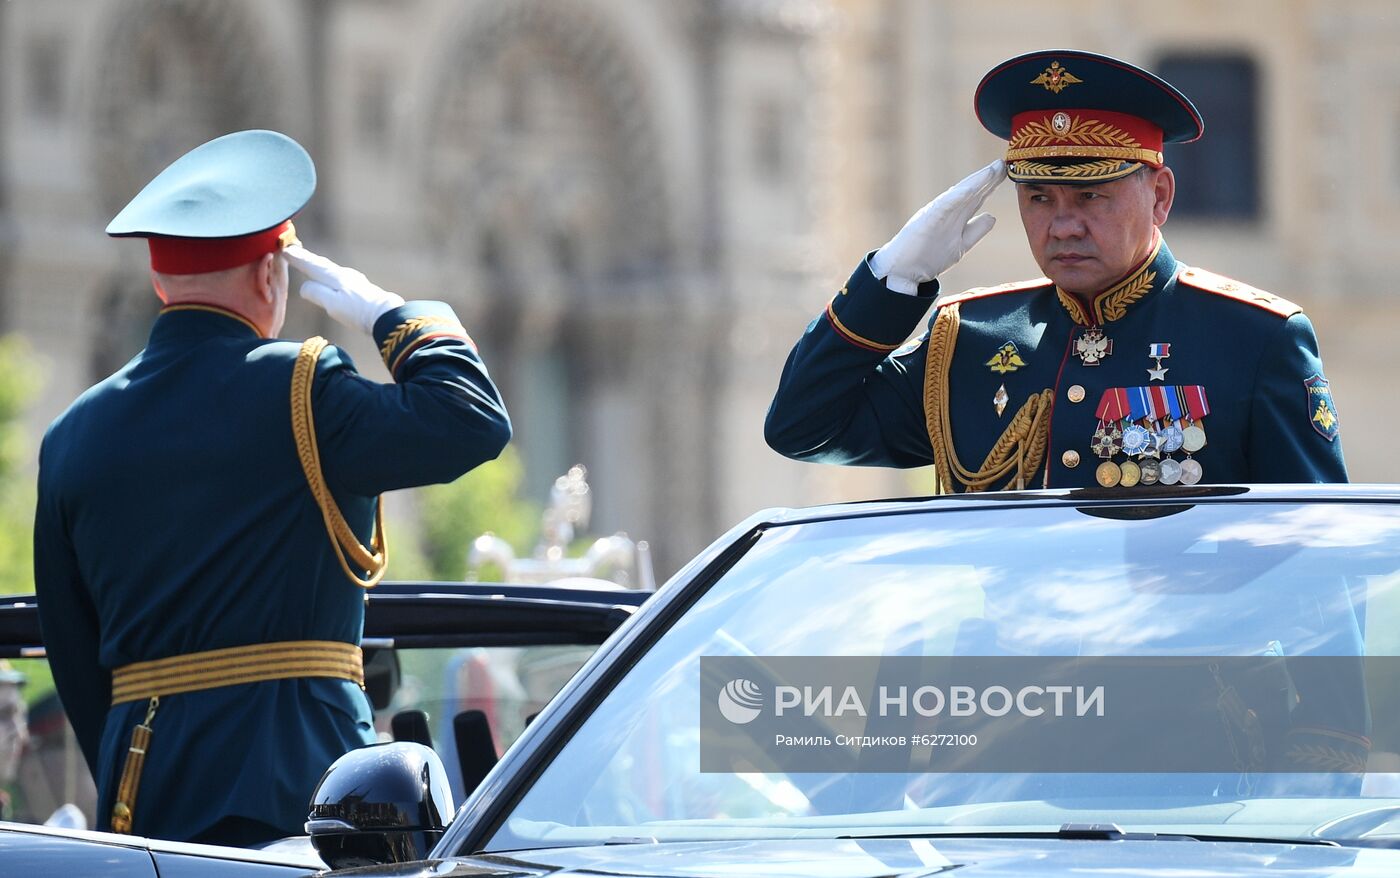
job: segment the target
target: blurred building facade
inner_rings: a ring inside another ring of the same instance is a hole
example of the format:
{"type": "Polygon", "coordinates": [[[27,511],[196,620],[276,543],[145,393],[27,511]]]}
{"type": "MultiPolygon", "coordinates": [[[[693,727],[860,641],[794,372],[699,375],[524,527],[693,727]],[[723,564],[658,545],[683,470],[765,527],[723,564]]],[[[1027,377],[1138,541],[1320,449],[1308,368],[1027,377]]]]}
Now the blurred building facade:
{"type": "MultiPolygon", "coordinates": [[[[1400,13],[1389,0],[1242,0],[1229,4],[1090,0],[1067,7],[1002,0],[674,0],[12,0],[0,10],[0,330],[24,333],[43,355],[50,379],[32,417],[35,434],[79,392],[140,349],[155,309],[141,244],[106,239],[105,221],[158,170],[188,148],[230,130],[270,126],[299,138],[317,159],[321,185],[298,226],[306,243],[408,297],[443,298],[457,308],[505,393],[536,496],[574,461],[587,463],[596,492],[595,525],[650,540],[663,573],[758,507],[924,491],[928,474],[841,470],[784,462],[763,445],[761,421],[788,347],[864,253],[884,242],[919,205],[1001,151],[971,115],[972,89],[988,67],[1018,52],[1056,44],[1115,54],[1166,72],[1205,105],[1210,152],[1172,157],[1192,187],[1164,231],[1178,257],[1303,302],[1318,326],[1355,479],[1397,480],[1388,443],[1392,375],[1400,374],[1400,309],[1390,295],[1389,243],[1400,233],[1400,55],[1400,13]]],[[[952,289],[1035,276],[1007,186],[988,205],[1002,224],[945,282],[952,289]]],[[[370,344],[295,302],[287,334],[321,333],[348,347],[365,373],[386,380],[370,344]]]]}

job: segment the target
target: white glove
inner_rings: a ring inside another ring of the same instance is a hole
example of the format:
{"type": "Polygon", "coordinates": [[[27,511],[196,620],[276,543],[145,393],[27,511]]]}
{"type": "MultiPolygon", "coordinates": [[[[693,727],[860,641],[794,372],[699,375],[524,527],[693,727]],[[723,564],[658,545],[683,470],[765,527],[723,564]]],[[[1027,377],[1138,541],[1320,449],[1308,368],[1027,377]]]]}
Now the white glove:
{"type": "Polygon", "coordinates": [[[913,295],[920,284],[934,279],[955,265],[995,225],[995,217],[986,213],[976,214],[988,196],[1006,176],[1006,163],[1002,160],[997,160],[972,174],[944,192],[920,209],[889,242],[878,250],[870,259],[871,270],[877,278],[886,278],[886,286],[893,291],[913,295]]]}
{"type": "Polygon", "coordinates": [[[341,266],[331,260],[309,251],[299,244],[293,244],[282,250],[291,265],[310,278],[300,286],[300,296],[325,310],[333,319],[371,335],[376,320],[385,313],[404,304],[403,298],[372,283],[359,271],[341,266]]]}

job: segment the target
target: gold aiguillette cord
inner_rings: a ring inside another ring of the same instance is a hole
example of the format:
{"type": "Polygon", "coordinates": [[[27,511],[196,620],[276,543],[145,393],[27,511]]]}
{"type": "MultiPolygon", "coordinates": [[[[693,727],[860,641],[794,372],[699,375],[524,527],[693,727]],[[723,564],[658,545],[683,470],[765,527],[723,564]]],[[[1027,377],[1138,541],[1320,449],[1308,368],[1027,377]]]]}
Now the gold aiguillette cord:
{"type": "Polygon", "coordinates": [[[1025,489],[1027,480],[1039,469],[1045,453],[1054,391],[1049,388],[1031,395],[1017,412],[996,442],[979,469],[975,471],[967,470],[958,458],[954,447],[950,411],[949,374],[960,323],[959,302],[940,308],[930,335],[924,386],[926,424],[935,461],[936,489],[937,493],[952,493],[956,481],[968,492],[984,491],[1004,479],[1003,488],[1025,489]]]}
{"type": "Polygon", "coordinates": [[[292,426],[297,452],[309,486],[321,512],[335,552],[344,573],[355,584],[366,589],[375,587],[383,578],[387,565],[387,547],[382,518],[382,498],[376,498],[376,518],[369,548],[362,546],[339,510],[322,474],[312,409],[312,387],[316,364],[321,353],[328,344],[324,338],[313,337],[303,342],[294,367],[291,389],[292,426]],[[362,576],[351,569],[351,562],[366,573],[362,576]]]}

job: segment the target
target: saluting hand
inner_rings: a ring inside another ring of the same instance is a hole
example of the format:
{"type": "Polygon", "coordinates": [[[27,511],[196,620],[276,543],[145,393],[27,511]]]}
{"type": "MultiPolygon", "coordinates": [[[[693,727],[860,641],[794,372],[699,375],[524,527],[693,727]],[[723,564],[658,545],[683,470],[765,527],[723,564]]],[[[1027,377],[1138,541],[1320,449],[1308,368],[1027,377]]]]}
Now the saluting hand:
{"type": "Polygon", "coordinates": [[[381,315],[404,304],[403,298],[372,283],[363,273],[340,265],[324,257],[307,250],[299,244],[293,244],[282,250],[291,265],[309,278],[300,286],[300,295],[323,309],[334,319],[350,327],[372,334],[374,324],[381,315]]]}
{"type": "Polygon", "coordinates": [[[918,211],[891,240],[871,257],[870,266],[876,277],[883,277],[888,288],[899,293],[916,294],[918,285],[936,278],[954,265],[991,230],[995,223],[995,217],[986,213],[977,214],[987,197],[1006,176],[1006,163],[998,159],[967,177],[935,198],[918,211]]]}

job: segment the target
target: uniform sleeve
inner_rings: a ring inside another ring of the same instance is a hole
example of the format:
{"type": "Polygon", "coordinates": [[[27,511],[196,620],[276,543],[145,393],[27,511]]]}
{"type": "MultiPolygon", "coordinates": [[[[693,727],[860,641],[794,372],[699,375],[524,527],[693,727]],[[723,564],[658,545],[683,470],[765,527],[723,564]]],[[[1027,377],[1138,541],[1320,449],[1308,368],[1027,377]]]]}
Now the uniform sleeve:
{"type": "Polygon", "coordinates": [[[924,292],[936,292],[936,282],[924,285],[917,297],[889,291],[872,273],[866,259],[828,306],[809,326],[790,353],[765,422],[765,439],[774,450],[796,460],[849,465],[916,467],[933,463],[922,410],[921,392],[926,344],[908,352],[896,350],[926,315],[932,299],[924,292]]]}
{"type": "Polygon", "coordinates": [[[1265,350],[1255,380],[1248,440],[1249,481],[1260,483],[1345,483],[1348,479],[1343,456],[1339,419],[1325,378],[1314,331],[1309,319],[1301,313],[1286,319],[1265,350]]]}
{"type": "Polygon", "coordinates": [[[508,413],[473,343],[449,306],[439,302],[410,302],[385,314],[376,322],[374,336],[394,384],[381,384],[362,377],[343,353],[325,354],[318,366],[314,404],[315,424],[324,473],[330,486],[368,496],[395,489],[451,481],[480,464],[497,457],[512,436],[508,413]]]}
{"type": "Polygon", "coordinates": [[[100,634],[96,609],[83,582],[59,502],[52,485],[41,448],[38,493],[34,534],[34,570],[41,628],[50,668],[62,703],[90,770],[96,778],[100,743],[111,698],[111,675],[98,662],[100,634]]]}

